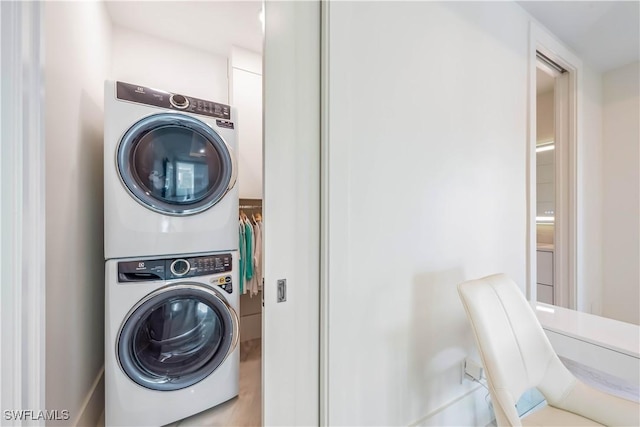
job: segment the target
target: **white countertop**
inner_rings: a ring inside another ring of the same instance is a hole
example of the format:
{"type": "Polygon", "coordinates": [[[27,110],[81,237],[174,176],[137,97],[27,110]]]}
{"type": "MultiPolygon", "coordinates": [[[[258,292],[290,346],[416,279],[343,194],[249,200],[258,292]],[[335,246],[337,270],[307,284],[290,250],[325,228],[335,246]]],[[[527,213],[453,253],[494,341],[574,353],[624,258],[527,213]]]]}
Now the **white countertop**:
{"type": "Polygon", "coordinates": [[[551,331],[606,348],[640,359],[640,326],[556,306],[536,302],[535,312],[543,328],[551,331]]]}

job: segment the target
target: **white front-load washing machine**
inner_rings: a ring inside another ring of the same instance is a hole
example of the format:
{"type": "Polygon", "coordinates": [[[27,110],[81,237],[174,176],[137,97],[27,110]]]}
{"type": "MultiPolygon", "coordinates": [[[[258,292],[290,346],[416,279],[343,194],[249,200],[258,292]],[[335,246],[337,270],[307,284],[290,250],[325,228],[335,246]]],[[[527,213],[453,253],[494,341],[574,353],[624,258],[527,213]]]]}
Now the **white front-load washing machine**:
{"type": "Polygon", "coordinates": [[[105,81],[104,140],[104,231],[105,259],[144,256],[182,254],[237,249],[238,188],[235,184],[237,175],[236,150],[237,117],[235,107],[188,96],[121,82],[105,81]]]}
{"type": "Polygon", "coordinates": [[[174,257],[145,257],[110,260],[106,261],[105,352],[105,426],[159,426],[174,422],[220,404],[239,394],[239,328],[238,259],[237,252],[223,252],[174,257]]]}

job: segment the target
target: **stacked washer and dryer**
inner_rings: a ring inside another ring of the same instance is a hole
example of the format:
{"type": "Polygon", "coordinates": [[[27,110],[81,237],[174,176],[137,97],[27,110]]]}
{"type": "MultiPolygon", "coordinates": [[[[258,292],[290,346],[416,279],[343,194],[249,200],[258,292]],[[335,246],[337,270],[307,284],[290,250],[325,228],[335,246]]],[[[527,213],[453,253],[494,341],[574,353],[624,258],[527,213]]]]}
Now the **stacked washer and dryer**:
{"type": "Polygon", "coordinates": [[[106,284],[105,329],[105,425],[164,425],[203,411],[236,396],[239,390],[239,351],[238,236],[237,232],[238,200],[235,159],[237,120],[235,109],[223,104],[127,83],[107,81],[105,85],[104,180],[106,284]]]}

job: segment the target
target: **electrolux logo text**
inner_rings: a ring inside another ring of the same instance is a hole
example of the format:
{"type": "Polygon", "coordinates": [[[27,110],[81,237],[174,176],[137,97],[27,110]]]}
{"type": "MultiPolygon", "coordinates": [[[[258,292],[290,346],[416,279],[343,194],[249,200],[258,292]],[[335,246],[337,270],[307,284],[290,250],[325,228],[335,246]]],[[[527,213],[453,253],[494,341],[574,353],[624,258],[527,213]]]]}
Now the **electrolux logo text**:
{"type": "Polygon", "coordinates": [[[25,421],[29,420],[36,421],[42,420],[49,421],[66,421],[70,419],[70,414],[69,410],[4,410],[4,419],[8,421],[25,421]]]}

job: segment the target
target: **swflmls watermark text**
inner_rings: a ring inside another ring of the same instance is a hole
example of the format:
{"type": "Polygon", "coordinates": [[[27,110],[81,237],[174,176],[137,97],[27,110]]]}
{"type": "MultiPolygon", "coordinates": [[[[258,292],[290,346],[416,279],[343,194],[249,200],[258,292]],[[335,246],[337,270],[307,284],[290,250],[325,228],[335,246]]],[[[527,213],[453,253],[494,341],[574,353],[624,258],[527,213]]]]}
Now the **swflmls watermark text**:
{"type": "Polygon", "coordinates": [[[4,410],[3,414],[5,421],[37,421],[41,420],[48,421],[65,421],[70,419],[70,414],[69,410],[4,410]]]}

